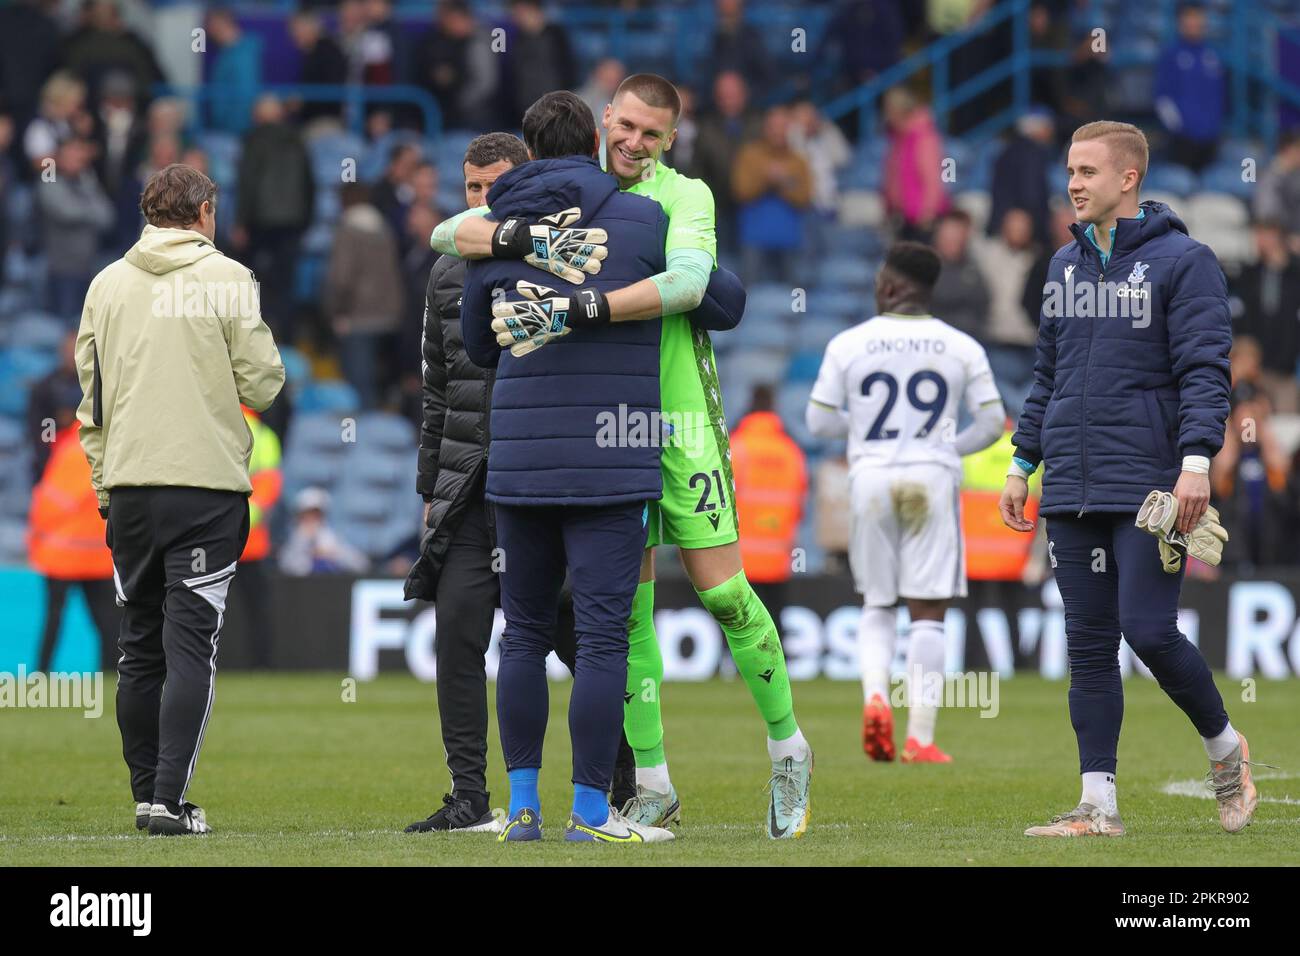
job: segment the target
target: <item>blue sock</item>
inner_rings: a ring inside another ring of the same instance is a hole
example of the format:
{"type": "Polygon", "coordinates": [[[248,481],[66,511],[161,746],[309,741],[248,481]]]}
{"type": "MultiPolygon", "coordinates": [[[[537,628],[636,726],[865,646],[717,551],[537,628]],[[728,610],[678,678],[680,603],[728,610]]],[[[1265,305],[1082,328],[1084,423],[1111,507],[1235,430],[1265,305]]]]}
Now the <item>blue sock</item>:
{"type": "Polygon", "coordinates": [[[521,768],[507,772],[510,786],[510,817],[525,808],[532,809],[540,813],[540,802],[538,792],[538,784],[539,770],[535,768],[521,768]]]}
{"type": "Polygon", "coordinates": [[[608,805],[606,792],[602,789],[580,784],[574,784],[573,812],[591,826],[602,826],[608,819],[608,805]]]}

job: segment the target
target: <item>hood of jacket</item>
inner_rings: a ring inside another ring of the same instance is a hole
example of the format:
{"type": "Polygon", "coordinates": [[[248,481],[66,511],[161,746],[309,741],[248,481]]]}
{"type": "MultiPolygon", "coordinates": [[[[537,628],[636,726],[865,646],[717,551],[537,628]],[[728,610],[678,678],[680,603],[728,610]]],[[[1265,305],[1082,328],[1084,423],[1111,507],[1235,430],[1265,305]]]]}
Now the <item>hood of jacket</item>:
{"type": "Polygon", "coordinates": [[[595,158],[574,155],[557,159],[533,160],[509,170],[496,181],[489,192],[488,201],[495,219],[517,216],[532,219],[576,206],[582,209],[582,222],[586,223],[617,189],[616,179],[602,170],[595,158]]]}
{"type": "Polygon", "coordinates": [[[146,224],[139,240],[127,252],[124,257],[130,264],[155,275],[162,275],[191,265],[206,257],[217,253],[215,246],[205,237],[190,229],[158,227],[146,224]]]}

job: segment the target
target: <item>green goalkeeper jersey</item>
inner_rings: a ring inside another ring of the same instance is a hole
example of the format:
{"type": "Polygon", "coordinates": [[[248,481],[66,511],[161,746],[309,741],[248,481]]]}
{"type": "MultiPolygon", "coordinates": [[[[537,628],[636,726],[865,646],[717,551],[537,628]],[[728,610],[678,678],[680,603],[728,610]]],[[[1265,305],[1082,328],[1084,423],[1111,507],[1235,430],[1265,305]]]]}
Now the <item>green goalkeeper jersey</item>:
{"type": "MultiPolygon", "coordinates": [[[[701,421],[704,415],[711,424],[722,420],[721,400],[711,343],[707,331],[693,327],[684,314],[662,316],[661,347],[661,403],[664,413],[674,416],[669,421],[701,421]]],[[[665,252],[669,254],[678,249],[690,249],[706,252],[716,264],[716,241],[714,200],[710,189],[703,181],[685,176],[661,162],[656,162],[654,175],[629,188],[627,192],[645,196],[659,203],[669,218],[665,252]]]]}

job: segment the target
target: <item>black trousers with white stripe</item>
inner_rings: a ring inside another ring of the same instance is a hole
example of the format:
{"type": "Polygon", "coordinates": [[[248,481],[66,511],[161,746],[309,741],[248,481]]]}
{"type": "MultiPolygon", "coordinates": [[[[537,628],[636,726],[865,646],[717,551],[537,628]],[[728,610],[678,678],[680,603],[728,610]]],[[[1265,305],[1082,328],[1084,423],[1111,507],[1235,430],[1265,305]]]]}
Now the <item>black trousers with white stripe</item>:
{"type": "Polygon", "coordinates": [[[248,496],[236,492],[184,487],[111,488],[107,540],[112,552],[118,598],[123,605],[118,670],[117,717],[136,802],[181,804],[195,769],[214,699],[217,652],[229,585],[249,532],[248,496]]]}

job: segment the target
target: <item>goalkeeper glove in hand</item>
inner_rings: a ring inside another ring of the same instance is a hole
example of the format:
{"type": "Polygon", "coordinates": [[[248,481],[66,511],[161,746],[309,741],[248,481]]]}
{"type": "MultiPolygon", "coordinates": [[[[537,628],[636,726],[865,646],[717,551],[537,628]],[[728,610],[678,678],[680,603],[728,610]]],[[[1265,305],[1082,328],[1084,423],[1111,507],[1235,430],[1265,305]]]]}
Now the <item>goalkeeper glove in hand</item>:
{"type": "Polygon", "coordinates": [[[1217,509],[1209,507],[1190,533],[1185,535],[1174,530],[1178,515],[1179,502],[1170,492],[1153,490],[1144,501],[1136,517],[1135,525],[1157,537],[1163,569],[1168,573],[1177,573],[1182,565],[1179,547],[1192,556],[1214,567],[1220,564],[1224,543],[1229,540],[1228,532],[1220,525],[1217,509]]]}
{"type": "Polygon", "coordinates": [[[582,214],[580,207],[572,207],[560,212],[542,217],[536,225],[518,217],[510,217],[502,221],[492,235],[493,258],[523,260],[534,267],[574,284],[582,284],[587,274],[597,274],[608,252],[605,244],[608,240],[606,230],[597,228],[571,228],[572,224],[580,221],[582,214]]]}
{"type": "Polygon", "coordinates": [[[493,307],[492,329],[501,348],[510,347],[512,355],[519,357],[530,353],[555,338],[568,333],[574,328],[591,327],[609,322],[609,306],[604,294],[593,288],[578,290],[573,297],[559,295],[554,289],[521,280],[516,285],[517,291],[525,297],[525,301],[498,301],[493,307]]]}
{"type": "Polygon", "coordinates": [[[516,283],[516,291],[524,297],[524,301],[498,301],[492,306],[493,319],[491,327],[501,348],[509,347],[512,355],[519,357],[530,353],[555,338],[569,333],[570,298],[558,295],[555,289],[521,280],[516,283]]]}

